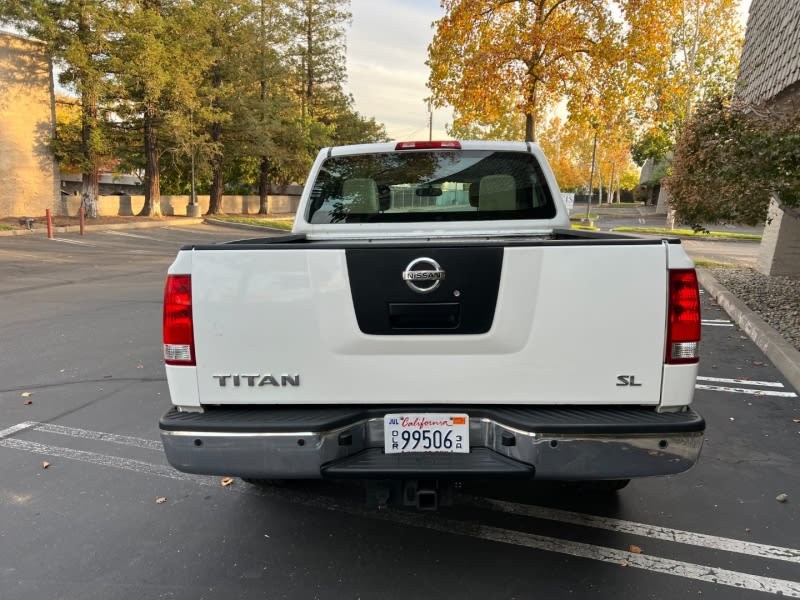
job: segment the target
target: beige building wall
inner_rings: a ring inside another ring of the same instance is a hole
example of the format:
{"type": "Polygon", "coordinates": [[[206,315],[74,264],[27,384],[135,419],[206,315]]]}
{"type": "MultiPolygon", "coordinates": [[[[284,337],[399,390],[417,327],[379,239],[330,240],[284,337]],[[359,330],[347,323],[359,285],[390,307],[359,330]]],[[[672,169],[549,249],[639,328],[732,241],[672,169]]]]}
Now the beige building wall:
{"type": "MultiPolygon", "coordinates": [[[[113,195],[98,197],[98,216],[134,216],[140,212],[144,204],[144,195],[113,195]]],[[[222,212],[230,214],[257,214],[260,204],[260,197],[255,195],[243,196],[223,195],[222,200],[222,212]]],[[[299,203],[300,195],[268,195],[268,211],[270,215],[278,215],[283,216],[295,213],[299,203]]],[[[161,211],[163,216],[186,216],[189,196],[185,195],[179,196],[161,195],[161,211]]],[[[65,195],[54,214],[65,216],[77,216],[80,208],[81,198],[77,195],[65,195]]],[[[196,197],[203,215],[208,211],[209,203],[209,195],[200,195],[196,197]]]]}
{"type": "Polygon", "coordinates": [[[0,31],[0,216],[33,216],[44,215],[46,208],[56,208],[60,194],[58,168],[48,146],[53,135],[55,123],[55,108],[51,62],[42,44],[0,31]]]}

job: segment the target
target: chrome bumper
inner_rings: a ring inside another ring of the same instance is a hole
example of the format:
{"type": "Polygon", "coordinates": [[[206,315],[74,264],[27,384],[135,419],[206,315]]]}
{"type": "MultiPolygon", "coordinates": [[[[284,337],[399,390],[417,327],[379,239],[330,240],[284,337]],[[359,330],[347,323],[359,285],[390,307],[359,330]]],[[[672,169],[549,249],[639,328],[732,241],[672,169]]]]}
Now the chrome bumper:
{"type": "MultiPolygon", "coordinates": [[[[587,433],[576,431],[575,425],[562,432],[555,430],[552,424],[540,431],[518,428],[491,416],[470,417],[470,454],[419,454],[383,455],[384,431],[382,417],[372,416],[322,431],[291,430],[261,431],[251,426],[245,431],[236,431],[233,426],[215,429],[203,424],[203,414],[196,415],[190,427],[182,427],[179,419],[169,422],[169,412],[161,421],[161,435],[168,461],[177,469],[189,473],[238,476],[252,478],[307,479],[352,477],[370,479],[410,478],[463,478],[508,477],[566,480],[622,479],[680,473],[692,467],[698,459],[703,441],[704,421],[693,412],[693,425],[678,427],[671,432],[661,427],[631,426],[629,432],[621,431],[619,423],[605,433],[597,424],[586,427],[587,433]]],[[[460,407],[461,412],[469,412],[469,407],[460,407]]],[[[396,412],[385,407],[383,412],[396,412]]]]}

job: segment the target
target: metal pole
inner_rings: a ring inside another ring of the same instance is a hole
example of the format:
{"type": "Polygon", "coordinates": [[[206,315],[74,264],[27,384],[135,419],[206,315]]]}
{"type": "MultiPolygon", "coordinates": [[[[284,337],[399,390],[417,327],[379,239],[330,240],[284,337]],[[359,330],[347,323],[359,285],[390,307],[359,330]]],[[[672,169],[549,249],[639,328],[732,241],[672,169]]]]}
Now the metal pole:
{"type": "Polygon", "coordinates": [[[195,164],[193,148],[192,147],[191,162],[191,193],[190,204],[194,207],[196,204],[196,200],[195,177],[195,164]]]}
{"type": "Polygon", "coordinates": [[[48,238],[51,239],[53,238],[53,233],[52,218],[51,209],[46,209],[47,231],[48,238]]]}

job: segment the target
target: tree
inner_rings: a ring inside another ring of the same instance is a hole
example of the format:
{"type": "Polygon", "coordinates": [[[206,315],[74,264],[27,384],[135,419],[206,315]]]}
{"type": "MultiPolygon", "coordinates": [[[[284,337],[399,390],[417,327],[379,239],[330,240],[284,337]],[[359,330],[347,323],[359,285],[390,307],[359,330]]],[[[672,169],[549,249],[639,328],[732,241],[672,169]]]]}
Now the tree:
{"type": "Polygon", "coordinates": [[[110,154],[107,121],[101,111],[107,95],[107,83],[108,40],[113,23],[106,3],[95,0],[7,0],[0,5],[0,22],[9,23],[43,42],[49,54],[62,69],[59,75],[59,83],[72,89],[78,94],[80,106],[80,134],[78,166],[82,174],[82,204],[89,218],[97,218],[100,164],[110,154]]]}
{"type": "Polygon", "coordinates": [[[565,191],[576,191],[583,188],[588,188],[589,182],[588,177],[592,151],[592,138],[587,131],[570,123],[564,123],[561,119],[556,117],[544,129],[539,138],[539,143],[548,159],[561,189],[565,191]]]}
{"type": "Polygon", "coordinates": [[[317,119],[323,122],[330,117],[330,102],[333,96],[341,93],[341,87],[346,78],[345,61],[345,26],[350,22],[349,0],[295,0],[289,6],[291,25],[295,40],[292,53],[299,85],[298,94],[302,101],[303,118],[317,119]]]}
{"type": "Polygon", "coordinates": [[[492,124],[503,119],[510,101],[515,104],[515,111],[525,117],[525,140],[535,142],[537,123],[547,111],[562,95],[571,93],[570,82],[574,76],[591,73],[589,66],[593,58],[602,54],[617,29],[604,0],[442,0],[446,15],[436,23],[436,31],[428,52],[428,64],[431,70],[428,83],[436,106],[451,105],[457,111],[463,124],[474,122],[492,124]]]}
{"type": "Polygon", "coordinates": [[[783,209],[791,210],[800,207],[800,115],[731,104],[727,97],[715,97],[702,104],[686,126],[676,147],[672,174],[664,181],[672,195],[677,217],[684,222],[693,224],[731,222],[754,225],[765,222],[770,199],[775,198],[783,209]]]}
{"type": "Polygon", "coordinates": [[[250,66],[246,59],[253,47],[255,8],[246,0],[199,0],[194,4],[201,13],[202,30],[198,33],[205,39],[210,60],[201,85],[199,103],[209,108],[204,112],[208,134],[207,147],[210,153],[211,187],[208,214],[218,214],[222,212],[222,197],[224,189],[225,148],[226,126],[235,120],[231,119],[241,101],[239,87],[243,73],[250,66]]]}
{"type": "Polygon", "coordinates": [[[656,160],[663,157],[672,147],[697,103],[712,95],[729,93],[735,83],[743,35],[738,13],[739,0],[622,0],[623,13],[629,26],[626,41],[626,50],[632,62],[634,80],[640,92],[633,96],[642,134],[636,144],[636,161],[641,164],[650,157],[656,160]]]}
{"type": "Polygon", "coordinates": [[[526,122],[525,116],[516,111],[516,102],[513,97],[505,98],[505,106],[499,110],[497,116],[488,121],[472,118],[455,111],[452,126],[446,126],[447,133],[454,139],[501,140],[518,140],[524,138],[526,122]]]}
{"type": "Polygon", "coordinates": [[[353,96],[342,94],[333,96],[331,104],[334,111],[330,120],[333,127],[332,142],[337,145],[383,142],[389,141],[384,125],[379,123],[372,117],[368,118],[355,110],[353,96]]]}
{"type": "Polygon", "coordinates": [[[202,29],[201,14],[190,4],[174,0],[118,0],[112,4],[114,17],[120,25],[119,32],[111,39],[109,64],[114,75],[113,83],[119,135],[116,151],[127,168],[143,170],[145,202],[139,215],[152,216],[160,214],[160,191],[161,157],[174,142],[175,123],[192,110],[203,71],[208,66],[211,55],[187,31],[202,29]]]}

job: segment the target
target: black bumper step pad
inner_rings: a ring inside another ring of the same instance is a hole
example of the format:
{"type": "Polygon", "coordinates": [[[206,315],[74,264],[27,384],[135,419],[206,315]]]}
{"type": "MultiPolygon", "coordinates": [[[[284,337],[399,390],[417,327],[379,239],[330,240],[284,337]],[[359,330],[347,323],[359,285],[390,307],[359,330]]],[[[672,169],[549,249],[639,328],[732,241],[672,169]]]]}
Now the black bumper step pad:
{"type": "Polygon", "coordinates": [[[403,478],[426,479],[461,479],[478,478],[483,479],[502,478],[531,479],[534,475],[534,467],[506,457],[486,448],[472,448],[469,454],[441,453],[418,453],[384,454],[383,449],[371,448],[352,456],[329,463],[321,468],[322,477],[333,479],[394,479],[403,478]]]}

